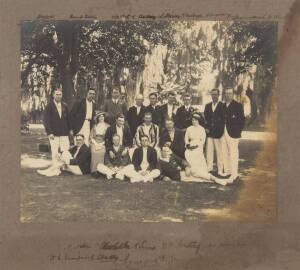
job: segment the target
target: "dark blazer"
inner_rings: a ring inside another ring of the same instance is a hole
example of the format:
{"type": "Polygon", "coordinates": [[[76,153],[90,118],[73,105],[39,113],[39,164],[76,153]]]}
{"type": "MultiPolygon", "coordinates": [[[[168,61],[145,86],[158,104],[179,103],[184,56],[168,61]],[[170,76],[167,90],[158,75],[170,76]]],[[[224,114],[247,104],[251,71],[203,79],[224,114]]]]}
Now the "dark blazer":
{"type": "Polygon", "coordinates": [[[207,137],[216,138],[221,138],[224,132],[225,120],[225,111],[226,107],[224,103],[220,102],[218,104],[214,112],[212,109],[212,102],[211,102],[207,104],[206,104],[204,112],[205,120],[205,124],[206,122],[205,128],[208,129],[207,137]]]}
{"type": "MultiPolygon", "coordinates": [[[[81,101],[77,102],[73,105],[72,109],[70,112],[70,116],[72,129],[75,134],[77,134],[81,129],[85,120],[86,114],[86,99],[82,99],[81,101]]],[[[92,107],[92,117],[90,123],[90,128],[92,128],[93,124],[93,120],[95,116],[95,105],[93,102],[92,107]]]]}
{"type": "Polygon", "coordinates": [[[130,163],[130,159],[128,151],[127,154],[124,156],[122,156],[122,152],[124,151],[125,147],[121,145],[120,144],[118,151],[117,151],[113,148],[110,150],[106,151],[105,155],[104,156],[104,165],[108,166],[109,167],[119,167],[128,165],[130,163]],[[112,159],[109,154],[109,151],[111,151],[115,154],[115,158],[112,159]]]}
{"type": "MultiPolygon", "coordinates": [[[[112,139],[114,134],[117,133],[116,128],[116,124],[113,125],[107,128],[105,135],[105,146],[107,151],[111,150],[113,145],[112,139]]],[[[127,125],[124,125],[123,134],[123,146],[126,147],[131,147],[133,139],[129,128],[127,125]]]]}
{"type": "Polygon", "coordinates": [[[169,162],[162,159],[159,160],[158,165],[158,169],[159,169],[161,173],[161,177],[167,176],[168,177],[175,181],[179,181],[181,180],[180,171],[184,169],[185,169],[185,167],[189,166],[187,162],[183,159],[173,154],[171,154],[169,160],[169,162]]]}
{"type": "MultiPolygon", "coordinates": [[[[168,117],[168,104],[165,104],[161,106],[160,107],[161,123],[161,127],[165,127],[165,121],[168,117]]],[[[176,122],[175,119],[176,121],[176,114],[174,113],[173,112],[172,117],[173,121],[176,122]]]]}
{"type": "MultiPolygon", "coordinates": [[[[91,152],[89,148],[86,144],[83,144],[80,149],[76,157],[70,160],[70,165],[78,165],[80,168],[83,174],[89,174],[90,172],[91,154],[91,152]]],[[[77,150],[77,146],[74,147],[69,150],[69,151],[73,157],[77,150]]]]}
{"type": "Polygon", "coordinates": [[[229,105],[229,106],[225,108],[225,123],[228,134],[233,138],[239,138],[241,137],[241,133],[244,127],[245,123],[245,119],[244,112],[242,104],[237,102],[234,99],[229,105]]]}
{"type": "Polygon", "coordinates": [[[58,111],[55,104],[54,105],[54,101],[51,101],[46,107],[44,113],[44,121],[43,121],[45,129],[47,135],[53,134],[55,136],[68,136],[71,128],[70,117],[67,106],[66,104],[62,102],[61,104],[62,108],[62,117],[60,118],[58,111]]]}
{"type": "Polygon", "coordinates": [[[142,105],[140,109],[140,111],[138,115],[136,106],[134,106],[130,107],[127,113],[127,121],[132,135],[134,138],[137,129],[143,122],[144,114],[146,110],[146,107],[142,105]]]}
{"type": "Polygon", "coordinates": [[[166,129],[163,129],[160,135],[159,146],[162,147],[164,146],[166,142],[170,141],[171,142],[171,146],[170,147],[173,153],[182,158],[184,158],[185,147],[184,132],[176,128],[175,129],[174,138],[173,142],[171,139],[169,133],[166,129]]]}
{"type": "Polygon", "coordinates": [[[146,111],[149,112],[153,113],[152,114],[152,122],[160,127],[161,125],[161,113],[160,106],[158,105],[155,106],[155,110],[151,105],[149,105],[146,107],[146,111]]]}
{"type": "Polygon", "coordinates": [[[126,103],[121,103],[119,100],[116,105],[111,99],[108,100],[106,100],[103,106],[103,111],[107,113],[106,118],[106,122],[110,124],[111,125],[115,124],[115,122],[117,115],[122,114],[126,117],[127,109],[126,103]]]}
{"type": "MultiPolygon", "coordinates": [[[[135,149],[132,157],[132,162],[136,171],[140,171],[141,169],[141,164],[143,160],[143,152],[142,147],[139,147],[135,149]]],[[[157,168],[157,153],[155,149],[151,147],[148,147],[147,152],[147,160],[149,164],[148,170],[150,170],[150,171],[157,168]]]]}
{"type": "Polygon", "coordinates": [[[184,129],[184,130],[188,128],[188,127],[192,125],[192,115],[195,111],[195,109],[194,108],[190,106],[188,110],[186,110],[185,106],[181,106],[177,111],[176,113],[175,120],[175,126],[180,129],[184,129]]]}

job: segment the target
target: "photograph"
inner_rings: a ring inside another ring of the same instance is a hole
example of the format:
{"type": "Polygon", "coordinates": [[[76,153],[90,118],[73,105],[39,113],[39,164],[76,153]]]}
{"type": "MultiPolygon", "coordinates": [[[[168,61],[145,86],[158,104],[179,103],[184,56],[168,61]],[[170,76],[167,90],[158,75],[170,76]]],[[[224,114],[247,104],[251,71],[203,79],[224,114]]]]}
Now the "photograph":
{"type": "Polygon", "coordinates": [[[276,21],[230,20],[226,21],[190,20],[76,20],[25,20],[20,22],[20,109],[21,157],[20,222],[25,223],[87,222],[202,222],[219,221],[276,222],[277,214],[277,64],[278,26],[276,21]]]}

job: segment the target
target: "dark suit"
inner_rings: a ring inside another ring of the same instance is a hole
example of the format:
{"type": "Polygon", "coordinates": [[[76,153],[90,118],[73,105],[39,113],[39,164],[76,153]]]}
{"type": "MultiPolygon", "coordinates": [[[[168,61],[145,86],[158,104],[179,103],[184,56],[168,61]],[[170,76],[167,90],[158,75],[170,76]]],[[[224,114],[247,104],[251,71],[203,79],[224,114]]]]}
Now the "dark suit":
{"type": "Polygon", "coordinates": [[[180,129],[184,129],[184,130],[188,128],[188,127],[192,125],[192,115],[195,111],[193,107],[189,106],[189,108],[187,111],[185,106],[181,106],[177,111],[176,113],[175,120],[175,126],[180,129]]]}
{"type": "Polygon", "coordinates": [[[171,180],[178,181],[180,181],[181,180],[180,171],[184,169],[188,164],[185,160],[173,154],[171,154],[169,160],[170,161],[163,160],[165,159],[160,159],[158,163],[158,167],[160,171],[162,177],[166,176],[167,177],[171,178],[171,180]]]}
{"type": "MultiPolygon", "coordinates": [[[[142,147],[139,147],[135,149],[132,157],[132,162],[136,171],[140,171],[141,169],[141,164],[143,160],[143,151],[142,147]]],[[[147,160],[149,164],[149,166],[147,170],[151,171],[157,168],[157,153],[155,149],[151,147],[148,147],[147,152],[147,160]]]]}
{"type": "MultiPolygon", "coordinates": [[[[169,119],[168,112],[168,104],[165,104],[160,107],[161,123],[161,127],[165,127],[165,121],[168,117],[169,119]]],[[[175,124],[176,116],[176,115],[173,111],[171,119],[172,118],[173,120],[175,124]]]]}
{"type": "MultiPolygon", "coordinates": [[[[105,146],[107,151],[111,150],[113,145],[112,138],[113,140],[113,135],[117,133],[116,124],[113,125],[107,128],[107,130],[105,134],[105,146]]],[[[129,127],[126,125],[124,125],[123,130],[123,139],[122,137],[123,144],[121,144],[125,147],[131,147],[132,145],[132,136],[129,127]]]]}
{"type": "MultiPolygon", "coordinates": [[[[72,128],[74,134],[77,134],[81,129],[85,120],[86,120],[86,99],[82,99],[81,101],[77,102],[73,105],[72,109],[70,112],[70,116],[72,128]]],[[[96,104],[92,103],[92,117],[89,122],[90,122],[90,128],[92,128],[93,124],[93,120],[95,116],[95,105],[96,104]]]]}
{"type": "Polygon", "coordinates": [[[130,107],[127,113],[127,120],[132,136],[134,137],[136,133],[137,128],[143,123],[144,114],[146,110],[146,107],[142,105],[140,109],[140,111],[138,115],[137,112],[137,107],[135,106],[130,107]]]}
{"type": "Polygon", "coordinates": [[[225,110],[226,108],[224,103],[220,102],[219,101],[216,107],[214,112],[212,109],[212,102],[211,102],[207,104],[206,104],[204,112],[206,127],[209,131],[208,130],[207,137],[217,138],[215,139],[221,138],[224,132],[225,120],[225,110]]]}
{"type": "Polygon", "coordinates": [[[242,104],[237,102],[234,100],[232,100],[228,107],[225,104],[225,123],[228,134],[233,138],[239,138],[241,137],[241,133],[244,127],[245,121],[244,111],[243,108],[242,104]]]}
{"type": "Polygon", "coordinates": [[[152,122],[160,127],[161,125],[161,115],[160,106],[156,105],[155,108],[153,106],[149,105],[146,107],[146,111],[149,112],[153,113],[152,114],[152,122]]]}
{"type": "Polygon", "coordinates": [[[130,162],[130,158],[128,152],[125,156],[121,155],[125,148],[124,146],[120,145],[118,151],[115,150],[114,147],[110,150],[106,151],[104,158],[104,165],[106,165],[108,167],[122,167],[128,165],[130,162]],[[115,155],[114,159],[110,157],[109,152],[110,151],[112,151],[115,155]]]}
{"type": "Polygon", "coordinates": [[[164,146],[167,141],[171,142],[171,146],[170,147],[173,153],[182,158],[184,158],[185,146],[184,136],[184,132],[176,128],[175,129],[174,137],[173,141],[172,141],[168,131],[169,130],[163,129],[160,135],[159,146],[162,147],[164,146]]]}
{"type": "MultiPolygon", "coordinates": [[[[80,149],[76,157],[70,160],[70,165],[75,165],[79,166],[80,170],[81,170],[82,174],[86,174],[90,173],[91,154],[89,147],[87,145],[83,144],[80,149]]],[[[77,150],[77,146],[74,147],[69,150],[69,151],[73,157],[77,150]]]]}
{"type": "Polygon", "coordinates": [[[121,103],[118,99],[117,103],[115,103],[110,99],[108,100],[106,100],[103,107],[103,111],[107,113],[106,118],[106,122],[110,124],[111,125],[115,124],[116,117],[120,114],[122,114],[125,116],[126,116],[127,110],[126,104],[125,103],[121,103]]]}
{"type": "Polygon", "coordinates": [[[54,101],[52,101],[46,106],[44,114],[44,125],[47,135],[53,134],[55,136],[68,136],[71,128],[70,119],[70,117],[67,106],[66,104],[62,102],[61,104],[62,112],[62,116],[60,117],[54,101]]]}

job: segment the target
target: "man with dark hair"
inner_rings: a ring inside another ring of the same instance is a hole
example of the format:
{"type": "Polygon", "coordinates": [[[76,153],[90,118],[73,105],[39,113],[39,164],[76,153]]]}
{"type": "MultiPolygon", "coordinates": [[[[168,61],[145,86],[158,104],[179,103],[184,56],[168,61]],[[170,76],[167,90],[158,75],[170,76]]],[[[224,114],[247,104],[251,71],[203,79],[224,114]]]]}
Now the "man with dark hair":
{"type": "Polygon", "coordinates": [[[130,159],[128,151],[124,146],[120,145],[120,137],[118,134],[114,134],[112,140],[113,138],[113,146],[111,150],[106,151],[104,158],[104,164],[101,164],[101,163],[97,165],[97,171],[103,174],[107,177],[108,181],[114,177],[120,180],[124,180],[124,176],[126,176],[131,173],[134,169],[132,164],[130,164],[130,159]]]}
{"type": "Polygon", "coordinates": [[[149,146],[153,147],[154,148],[158,147],[159,143],[159,127],[156,125],[152,123],[152,115],[150,112],[146,112],[144,115],[144,123],[137,128],[137,131],[135,137],[135,141],[137,146],[140,147],[141,145],[141,139],[143,135],[147,135],[149,139],[149,146]]]}
{"type": "Polygon", "coordinates": [[[88,147],[89,145],[90,131],[91,131],[93,124],[93,120],[95,116],[95,106],[94,102],[96,94],[96,93],[94,88],[90,88],[87,92],[86,98],[85,98],[80,101],[75,103],[70,113],[71,118],[72,130],[75,135],[78,134],[83,134],[85,139],[85,143],[88,147]]]}
{"type": "Polygon", "coordinates": [[[127,108],[126,103],[122,102],[120,99],[120,90],[116,88],[115,87],[112,91],[112,98],[105,101],[103,108],[103,111],[107,113],[106,118],[106,122],[111,125],[114,125],[116,121],[117,116],[121,114],[126,115],[127,111],[127,108]]]}
{"type": "Polygon", "coordinates": [[[184,132],[174,127],[174,121],[171,119],[167,118],[165,121],[165,129],[163,129],[160,135],[160,138],[159,145],[161,149],[164,146],[166,142],[170,142],[170,147],[173,153],[182,158],[184,158],[185,145],[184,136],[184,132]]]}
{"type": "Polygon", "coordinates": [[[238,147],[239,141],[240,136],[241,138],[241,133],[244,127],[245,121],[244,111],[242,104],[236,102],[233,98],[234,93],[232,88],[226,88],[225,91],[225,124],[224,133],[222,137],[223,151],[224,167],[225,174],[231,175],[227,183],[231,183],[238,178],[238,171],[239,151],[238,147]]]}
{"type": "Polygon", "coordinates": [[[147,135],[142,135],[141,138],[141,147],[136,148],[133,153],[132,162],[134,166],[134,171],[129,174],[129,178],[130,176],[131,182],[153,182],[153,179],[157,178],[160,174],[160,172],[157,168],[157,153],[155,149],[149,146],[149,139],[147,135]]]}
{"type": "Polygon", "coordinates": [[[207,138],[206,143],[206,157],[208,169],[210,173],[213,169],[214,152],[216,152],[217,166],[217,171],[220,176],[224,176],[223,169],[223,159],[222,146],[222,142],[221,138],[224,132],[225,120],[225,104],[219,101],[219,89],[212,89],[211,94],[212,102],[206,104],[204,112],[205,119],[206,125],[207,138]]]}
{"type": "Polygon", "coordinates": [[[162,147],[161,154],[158,164],[158,167],[160,171],[162,180],[167,181],[171,180],[176,181],[180,181],[181,179],[181,175],[182,173],[186,173],[186,175],[190,175],[190,167],[187,161],[175,155],[171,150],[168,143],[167,143],[162,147]]]}
{"type": "Polygon", "coordinates": [[[150,104],[146,107],[146,111],[149,112],[151,112],[152,116],[152,122],[160,127],[161,125],[161,115],[160,106],[156,103],[158,103],[158,94],[154,92],[152,93],[150,93],[149,98],[150,104]]]}
{"type": "Polygon", "coordinates": [[[183,105],[177,110],[175,118],[175,126],[180,129],[184,131],[190,126],[192,125],[192,115],[195,111],[193,107],[191,105],[191,95],[187,93],[183,95],[183,105]]]}
{"type": "Polygon", "coordinates": [[[165,124],[165,120],[168,118],[170,118],[174,120],[175,122],[176,116],[176,112],[177,108],[176,103],[176,93],[172,91],[171,90],[168,94],[168,102],[160,107],[161,117],[161,127],[163,128],[165,124]]]}
{"type": "Polygon", "coordinates": [[[71,128],[70,118],[67,105],[62,102],[62,92],[59,88],[53,91],[53,98],[45,108],[44,117],[44,125],[46,133],[49,139],[51,149],[52,157],[52,161],[54,162],[60,152],[66,151],[70,148],[69,136],[71,128]]]}
{"type": "Polygon", "coordinates": [[[105,143],[106,151],[108,151],[112,150],[113,146],[113,135],[117,133],[120,137],[120,145],[122,145],[126,148],[130,148],[132,145],[132,136],[129,128],[125,123],[125,118],[123,114],[121,114],[117,116],[116,123],[111,126],[107,128],[107,130],[105,134],[105,143]]]}
{"type": "Polygon", "coordinates": [[[135,100],[136,104],[134,106],[130,107],[127,113],[127,120],[132,136],[135,136],[138,126],[142,125],[143,123],[144,116],[146,109],[144,105],[143,104],[144,99],[143,95],[140,94],[136,96],[135,100]]]}

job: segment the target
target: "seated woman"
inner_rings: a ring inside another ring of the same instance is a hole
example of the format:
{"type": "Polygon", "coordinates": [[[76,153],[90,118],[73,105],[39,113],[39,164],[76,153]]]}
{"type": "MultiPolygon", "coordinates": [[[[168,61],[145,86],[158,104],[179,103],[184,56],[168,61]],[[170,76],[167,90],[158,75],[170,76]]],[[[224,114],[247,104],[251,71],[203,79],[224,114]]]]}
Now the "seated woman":
{"type": "Polygon", "coordinates": [[[105,113],[103,112],[99,112],[95,117],[95,124],[92,129],[91,132],[90,136],[91,156],[91,173],[93,174],[97,172],[97,165],[104,162],[105,146],[105,135],[106,131],[109,126],[110,125],[105,122],[104,123],[105,117],[105,113]]]}
{"type": "Polygon", "coordinates": [[[186,148],[185,155],[186,161],[190,164],[191,168],[190,171],[191,175],[182,179],[182,181],[203,182],[208,182],[213,181],[217,183],[222,185],[226,185],[227,181],[223,179],[218,178],[209,173],[205,157],[203,152],[206,135],[205,129],[200,125],[202,118],[199,113],[194,113],[192,116],[192,126],[188,127],[186,131],[185,138],[185,142],[186,148]]]}

